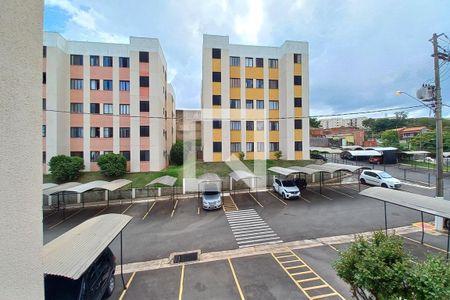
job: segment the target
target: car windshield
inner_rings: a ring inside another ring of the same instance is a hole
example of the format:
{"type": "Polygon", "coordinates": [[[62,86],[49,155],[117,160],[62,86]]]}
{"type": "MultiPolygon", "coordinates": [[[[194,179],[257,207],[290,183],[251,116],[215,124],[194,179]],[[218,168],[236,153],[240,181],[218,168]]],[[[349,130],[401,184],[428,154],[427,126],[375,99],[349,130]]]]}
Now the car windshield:
{"type": "Polygon", "coordinates": [[[292,187],[296,185],[291,181],[282,181],[283,186],[286,187],[292,187]]]}
{"type": "Polygon", "coordinates": [[[205,190],[204,195],[217,195],[218,193],[218,191],[206,191],[205,190]]]}
{"type": "Polygon", "coordinates": [[[378,174],[381,178],[391,178],[393,177],[389,174],[385,172],[382,172],[378,174]]]}

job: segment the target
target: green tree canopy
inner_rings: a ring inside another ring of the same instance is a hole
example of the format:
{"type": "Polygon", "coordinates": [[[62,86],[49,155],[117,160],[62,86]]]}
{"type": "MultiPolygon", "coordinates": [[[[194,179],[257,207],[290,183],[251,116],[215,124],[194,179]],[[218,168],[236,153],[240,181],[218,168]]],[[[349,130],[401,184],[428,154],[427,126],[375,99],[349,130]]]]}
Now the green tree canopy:
{"type": "Polygon", "coordinates": [[[99,166],[102,174],[108,177],[118,177],[122,176],[126,173],[126,169],[127,165],[126,158],[121,154],[108,153],[102,155],[98,157],[97,163],[99,166]]]}
{"type": "MultiPolygon", "coordinates": [[[[413,138],[412,138],[410,142],[412,149],[417,150],[422,150],[429,151],[435,153],[436,151],[436,134],[435,130],[431,130],[433,131],[430,131],[419,134],[413,138]]],[[[444,151],[450,151],[450,131],[444,129],[443,134],[443,143],[444,151]]]]}
{"type": "Polygon", "coordinates": [[[57,182],[61,182],[72,181],[80,177],[80,172],[84,167],[84,162],[82,158],[78,157],[71,157],[64,155],[60,155],[56,156],[53,156],[50,160],[48,164],[49,166],[49,170],[53,177],[57,182]]]}
{"type": "Polygon", "coordinates": [[[381,136],[382,145],[386,147],[395,147],[399,148],[400,147],[400,143],[398,134],[396,131],[392,130],[387,130],[382,133],[381,136]]]}
{"type": "Polygon", "coordinates": [[[321,127],[320,123],[320,119],[319,121],[318,119],[314,117],[311,117],[309,118],[310,122],[310,127],[313,128],[319,128],[321,127]]]}
{"type": "Polygon", "coordinates": [[[176,165],[182,165],[184,161],[184,146],[182,141],[177,141],[172,147],[170,151],[170,163],[176,165]]]}

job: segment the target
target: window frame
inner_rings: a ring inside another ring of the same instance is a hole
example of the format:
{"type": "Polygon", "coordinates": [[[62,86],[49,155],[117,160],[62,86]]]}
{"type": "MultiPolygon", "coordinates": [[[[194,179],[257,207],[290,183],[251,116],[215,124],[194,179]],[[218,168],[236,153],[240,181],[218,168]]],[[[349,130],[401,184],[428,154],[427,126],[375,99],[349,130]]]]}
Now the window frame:
{"type": "Polygon", "coordinates": [[[221,72],[214,72],[213,70],[212,75],[212,82],[221,82],[221,72]]]}
{"type": "Polygon", "coordinates": [[[245,57],[245,67],[248,68],[253,68],[254,66],[253,57],[245,57]]]}
{"type": "Polygon", "coordinates": [[[113,57],[111,56],[103,56],[103,67],[113,67],[113,57]]]}
{"type": "Polygon", "coordinates": [[[140,129],[140,137],[149,137],[150,135],[150,127],[148,126],[142,126],[141,124],[140,129]]]}
{"type": "Polygon", "coordinates": [[[139,51],[139,62],[142,63],[149,63],[149,52],[145,51],[139,51]]]}
{"type": "Polygon", "coordinates": [[[119,127],[119,138],[130,138],[130,127],[119,127]],[[127,134],[124,134],[125,133],[127,134]]]}

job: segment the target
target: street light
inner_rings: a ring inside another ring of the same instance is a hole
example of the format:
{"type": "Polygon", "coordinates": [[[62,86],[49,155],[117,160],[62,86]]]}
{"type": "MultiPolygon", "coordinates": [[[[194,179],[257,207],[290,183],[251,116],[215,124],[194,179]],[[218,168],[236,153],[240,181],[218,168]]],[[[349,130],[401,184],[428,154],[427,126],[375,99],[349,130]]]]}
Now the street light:
{"type": "Polygon", "coordinates": [[[427,105],[417,98],[413,96],[406,92],[398,90],[398,91],[395,92],[396,97],[397,96],[401,96],[403,94],[417,101],[423,105],[424,106],[431,110],[432,108],[432,107],[427,105]]]}

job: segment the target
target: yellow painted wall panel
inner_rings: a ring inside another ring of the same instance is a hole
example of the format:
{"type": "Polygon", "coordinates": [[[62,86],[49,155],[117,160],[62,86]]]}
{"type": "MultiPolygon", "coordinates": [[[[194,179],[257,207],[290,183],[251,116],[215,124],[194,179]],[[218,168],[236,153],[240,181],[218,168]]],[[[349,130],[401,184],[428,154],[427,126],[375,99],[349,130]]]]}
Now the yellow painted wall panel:
{"type": "MultiPolygon", "coordinates": [[[[247,120],[263,120],[264,118],[264,110],[258,109],[250,109],[246,110],[246,116],[247,120]]],[[[256,128],[256,123],[254,124],[255,128],[256,128]]],[[[254,104],[255,106],[255,103],[254,104]]]]}
{"type": "Polygon", "coordinates": [[[241,140],[241,131],[237,130],[231,130],[230,133],[230,138],[231,142],[240,142],[241,140]]]}
{"type": "Polygon", "coordinates": [[[254,155],[254,159],[257,160],[261,160],[265,158],[264,156],[264,152],[255,152],[254,155]]]}
{"type": "Polygon", "coordinates": [[[238,66],[230,66],[230,78],[240,78],[240,67],[238,66]]]}
{"type": "MultiPolygon", "coordinates": [[[[264,131],[255,131],[254,134],[254,141],[257,142],[263,142],[265,140],[264,131]]],[[[256,148],[256,145],[255,146],[256,148]]]]}
{"type": "Polygon", "coordinates": [[[294,135],[295,141],[299,141],[303,140],[302,131],[301,129],[295,129],[294,132],[295,132],[294,135]]]}
{"type": "Polygon", "coordinates": [[[213,161],[222,161],[222,153],[220,152],[214,152],[213,155],[213,161]]]}
{"type": "Polygon", "coordinates": [[[213,95],[221,95],[221,83],[219,82],[214,82],[212,83],[213,87],[213,95]]]}
{"type": "Polygon", "coordinates": [[[217,142],[218,141],[222,141],[222,130],[220,129],[213,129],[213,141],[217,142]]]}
{"type": "Polygon", "coordinates": [[[272,100],[279,100],[279,90],[277,89],[269,89],[269,99],[272,100]]]}
{"type": "Polygon", "coordinates": [[[302,108],[300,107],[295,107],[294,110],[294,115],[297,117],[301,117],[302,115],[302,108]]]}
{"type": "Polygon", "coordinates": [[[264,79],[264,73],[263,68],[246,68],[246,74],[245,72],[246,78],[264,79]]]}
{"type": "Polygon", "coordinates": [[[279,131],[269,131],[269,141],[272,142],[278,142],[279,140],[279,131]]]}
{"type": "Polygon", "coordinates": [[[303,158],[303,152],[301,151],[296,151],[295,154],[295,160],[302,160],[303,158]]]}
{"type": "MultiPolygon", "coordinates": [[[[241,120],[241,110],[239,109],[230,109],[230,119],[233,120],[237,121],[241,120]]],[[[242,123],[241,126],[243,125],[242,123]]]]}
{"type": "Polygon", "coordinates": [[[269,68],[269,79],[277,80],[279,77],[279,69],[269,68]]]}
{"type": "Polygon", "coordinates": [[[279,110],[269,110],[269,117],[270,119],[275,121],[275,120],[279,118],[279,110]]]}
{"type": "MultiPolygon", "coordinates": [[[[230,99],[239,99],[241,98],[240,91],[241,93],[241,89],[239,88],[230,88],[230,99]]],[[[241,101],[241,106],[246,104],[242,102],[241,101]]]]}
{"type": "Polygon", "coordinates": [[[300,75],[302,74],[302,70],[301,66],[303,65],[299,64],[294,64],[294,75],[300,75]]]}
{"type": "Polygon", "coordinates": [[[213,118],[221,119],[222,115],[222,111],[221,106],[213,106],[213,111],[212,109],[213,114],[213,118]]]}
{"type": "MultiPolygon", "coordinates": [[[[264,98],[264,89],[260,88],[256,89],[257,88],[253,88],[249,89],[246,89],[246,99],[259,100],[263,100],[264,98]]],[[[253,104],[256,106],[256,103],[253,104]]]]}
{"type": "Polygon", "coordinates": [[[246,131],[246,140],[247,142],[251,142],[254,141],[254,131],[246,131]]]}
{"type": "Polygon", "coordinates": [[[221,59],[212,59],[212,71],[215,72],[221,72],[221,59]]]}
{"type": "Polygon", "coordinates": [[[294,88],[294,97],[302,97],[302,86],[295,85],[294,88]]]}
{"type": "Polygon", "coordinates": [[[244,159],[249,160],[253,160],[254,158],[254,152],[247,152],[244,159]]]}

